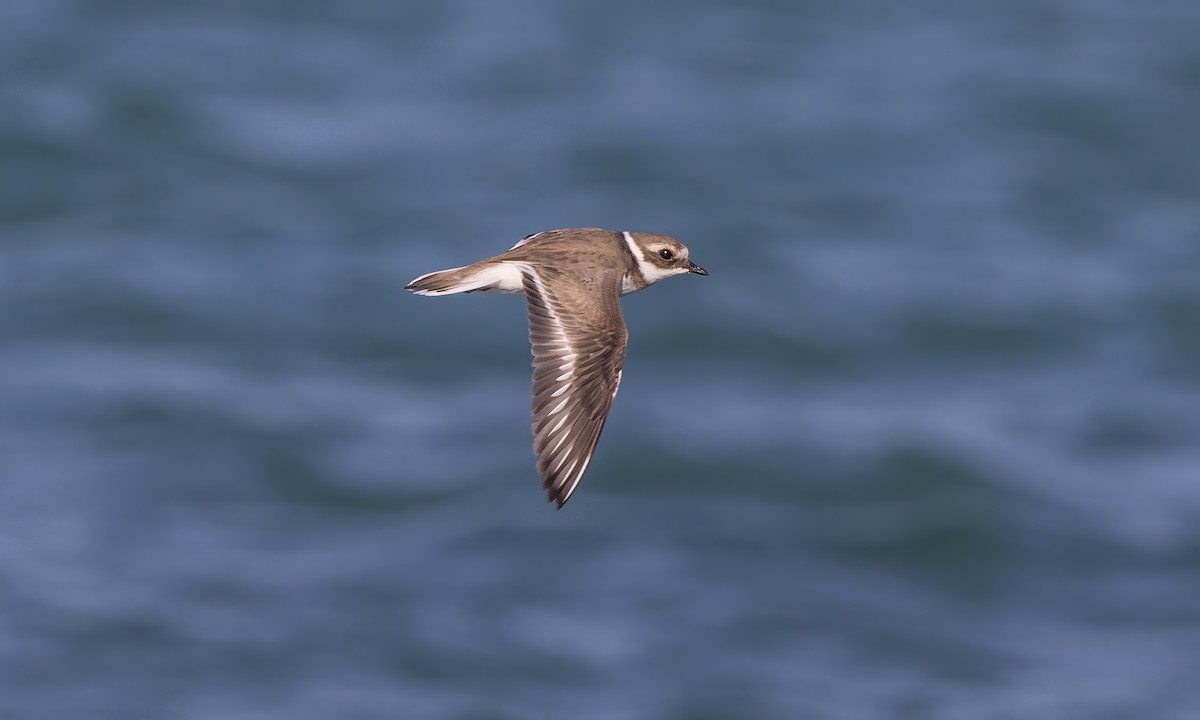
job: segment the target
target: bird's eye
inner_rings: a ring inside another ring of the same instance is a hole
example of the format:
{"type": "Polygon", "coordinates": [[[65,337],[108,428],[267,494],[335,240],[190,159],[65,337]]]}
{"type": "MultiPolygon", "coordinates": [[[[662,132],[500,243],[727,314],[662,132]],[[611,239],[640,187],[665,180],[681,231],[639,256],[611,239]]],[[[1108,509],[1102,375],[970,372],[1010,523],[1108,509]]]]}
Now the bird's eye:
{"type": "Polygon", "coordinates": [[[670,260],[674,257],[674,253],[670,249],[664,248],[659,251],[660,257],[664,260],[670,260]]]}

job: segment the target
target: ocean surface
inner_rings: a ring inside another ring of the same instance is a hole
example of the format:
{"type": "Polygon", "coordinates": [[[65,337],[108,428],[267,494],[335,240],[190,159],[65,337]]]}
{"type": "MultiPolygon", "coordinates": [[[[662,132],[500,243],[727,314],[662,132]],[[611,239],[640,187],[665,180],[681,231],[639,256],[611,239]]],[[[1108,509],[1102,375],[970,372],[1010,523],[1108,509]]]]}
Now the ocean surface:
{"type": "Polygon", "coordinates": [[[626,719],[1195,720],[1200,714],[1200,8],[1195,1],[1058,0],[983,4],[804,1],[508,2],[9,0],[0,5],[0,719],[626,719]],[[400,288],[416,275],[494,255],[528,233],[570,225],[673,234],[712,275],[673,279],[622,301],[632,337],[621,390],[585,482],[562,512],[544,502],[529,443],[529,353],[523,300],[507,296],[414,297],[400,288]]]}

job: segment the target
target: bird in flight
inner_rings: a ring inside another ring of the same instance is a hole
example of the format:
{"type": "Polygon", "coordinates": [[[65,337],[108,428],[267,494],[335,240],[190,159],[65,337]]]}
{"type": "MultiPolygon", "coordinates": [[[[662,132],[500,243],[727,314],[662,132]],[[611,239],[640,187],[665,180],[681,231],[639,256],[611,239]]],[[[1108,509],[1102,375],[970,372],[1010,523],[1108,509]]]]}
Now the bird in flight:
{"type": "Polygon", "coordinates": [[[671,276],[685,274],[708,275],[707,271],[690,260],[687,247],[665,235],[587,228],[568,228],[530,234],[506,252],[466,266],[424,274],[404,287],[418,295],[435,296],[474,292],[524,293],[528,303],[529,333],[533,356],[532,419],[533,443],[539,472],[549,500],[561,508],[574,492],[590,462],[621,379],[628,336],[617,299],[671,276]]]}

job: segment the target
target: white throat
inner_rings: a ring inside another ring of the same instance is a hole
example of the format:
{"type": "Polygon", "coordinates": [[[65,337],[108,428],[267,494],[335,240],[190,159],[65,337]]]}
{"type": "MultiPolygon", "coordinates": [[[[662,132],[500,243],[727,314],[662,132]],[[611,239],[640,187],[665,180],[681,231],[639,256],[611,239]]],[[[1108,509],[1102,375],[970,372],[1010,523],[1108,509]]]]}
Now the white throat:
{"type": "Polygon", "coordinates": [[[630,283],[627,275],[623,278],[621,291],[622,295],[630,293],[678,273],[659,268],[645,261],[642,249],[627,230],[622,233],[626,244],[637,263],[637,270],[645,285],[630,283]]]}

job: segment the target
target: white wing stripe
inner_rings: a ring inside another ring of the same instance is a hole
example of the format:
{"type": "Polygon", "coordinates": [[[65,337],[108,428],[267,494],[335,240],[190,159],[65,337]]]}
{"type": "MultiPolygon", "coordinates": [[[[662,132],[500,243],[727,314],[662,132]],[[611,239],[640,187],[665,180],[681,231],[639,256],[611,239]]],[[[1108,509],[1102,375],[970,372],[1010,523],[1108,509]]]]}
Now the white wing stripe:
{"type": "Polygon", "coordinates": [[[570,351],[571,347],[569,340],[564,331],[562,323],[548,298],[543,285],[536,271],[529,264],[523,264],[523,270],[527,277],[531,278],[537,289],[553,330],[557,335],[558,347],[568,352],[561,357],[562,363],[559,369],[564,371],[557,381],[562,381],[572,377],[574,373],[576,354],[570,351]]]}
{"type": "MultiPolygon", "coordinates": [[[[555,425],[555,426],[548,431],[551,435],[555,433],[565,424],[569,417],[569,415],[563,415],[555,425]]],[[[564,433],[563,438],[567,437],[564,433]]]]}
{"type": "Polygon", "coordinates": [[[569,437],[569,433],[562,433],[559,437],[555,444],[552,447],[548,448],[545,452],[547,456],[550,456],[558,450],[569,437]]]}
{"type": "MultiPolygon", "coordinates": [[[[564,468],[561,474],[562,482],[561,484],[566,484],[567,479],[571,476],[579,460],[575,460],[571,462],[569,466],[564,468]]],[[[565,460],[569,459],[569,455],[565,455],[559,464],[563,465],[565,460]]]]}
{"type": "Polygon", "coordinates": [[[571,398],[569,396],[563,398],[553,409],[549,410],[547,414],[550,415],[556,414],[562,410],[571,398]]]}

